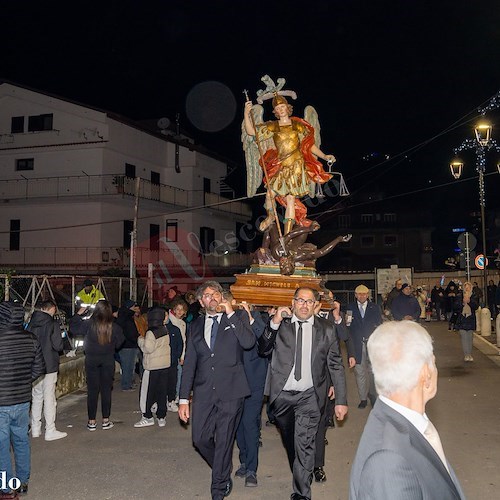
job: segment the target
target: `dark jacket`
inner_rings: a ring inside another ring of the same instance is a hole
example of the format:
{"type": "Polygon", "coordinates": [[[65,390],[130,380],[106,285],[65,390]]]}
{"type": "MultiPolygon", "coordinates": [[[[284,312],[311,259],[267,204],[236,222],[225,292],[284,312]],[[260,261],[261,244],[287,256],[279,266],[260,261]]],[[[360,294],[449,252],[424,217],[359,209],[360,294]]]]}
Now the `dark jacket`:
{"type": "Polygon", "coordinates": [[[166,325],[170,339],[171,359],[171,366],[176,366],[181,358],[184,348],[184,344],[181,333],[180,329],[169,321],[166,325]]]}
{"type": "MultiPolygon", "coordinates": [[[[268,360],[258,355],[257,343],[250,349],[243,350],[243,357],[244,369],[251,392],[260,391],[264,390],[268,366],[268,360]]],[[[251,326],[251,328],[257,342],[264,330],[266,325],[262,319],[260,312],[256,311],[252,311],[251,314],[254,320],[251,326]]],[[[247,312],[243,310],[239,310],[235,312],[241,316],[246,316],[248,320],[247,312]]]]}
{"type": "Polygon", "coordinates": [[[406,316],[410,316],[417,322],[420,316],[421,310],[420,306],[416,298],[412,295],[405,295],[404,293],[400,293],[392,302],[391,312],[394,319],[398,321],[403,319],[406,316]]]}
{"type": "Polygon", "coordinates": [[[46,369],[46,373],[56,373],[59,369],[59,354],[64,348],[63,340],[59,323],[50,314],[38,310],[33,313],[27,329],[36,335],[42,349],[46,369]]]}
{"type": "Polygon", "coordinates": [[[123,306],[118,309],[118,316],[116,322],[122,329],[125,340],[121,348],[138,348],[137,340],[139,335],[134,319],[134,311],[123,306]]]}
{"type": "Polygon", "coordinates": [[[243,364],[243,350],[251,348],[255,342],[255,338],[251,330],[248,320],[235,314],[229,317],[224,313],[221,318],[213,351],[208,346],[204,338],[205,316],[201,316],[188,325],[187,344],[179,395],[180,399],[189,399],[190,393],[193,389],[193,415],[195,411],[195,405],[208,405],[216,398],[222,401],[230,401],[251,395],[243,364]]]}
{"type": "Polygon", "coordinates": [[[362,351],[363,343],[367,341],[369,337],[373,332],[382,322],[382,313],[379,305],[369,301],[367,301],[364,317],[362,319],[357,300],[355,302],[348,304],[346,308],[347,311],[352,311],[352,320],[349,329],[349,334],[352,340],[354,347],[354,356],[358,365],[362,362],[362,351]]]}
{"type": "Polygon", "coordinates": [[[42,350],[39,342],[34,334],[23,329],[24,309],[22,305],[10,302],[1,302],[0,307],[0,406],[10,406],[25,403],[31,401],[32,387],[32,382],[45,373],[45,369],[42,350]]]}
{"type": "Polygon", "coordinates": [[[475,313],[478,307],[478,303],[473,295],[470,300],[469,305],[471,309],[472,314],[466,318],[460,310],[460,312],[456,322],[455,323],[455,330],[461,330],[472,331],[476,330],[476,315],[475,313]]]}
{"type": "Polygon", "coordinates": [[[69,322],[70,329],[72,333],[84,337],[84,352],[87,357],[92,356],[108,355],[114,357],[115,351],[121,347],[125,340],[121,327],[113,322],[111,343],[103,345],[99,344],[96,330],[94,327],[94,323],[91,318],[87,320],[83,320],[82,317],[77,314],[71,318],[69,322]]]}
{"type": "MultiPolygon", "coordinates": [[[[344,368],[339,348],[339,343],[335,332],[336,326],[325,319],[315,316],[312,328],[313,336],[311,367],[314,386],[320,408],[322,412],[326,403],[329,382],[332,381],[335,391],[336,405],[347,405],[347,394],[344,368]],[[327,373],[329,372],[330,380],[327,373]]],[[[272,352],[270,368],[269,402],[273,403],[283,389],[290,374],[294,363],[295,355],[296,333],[294,324],[288,319],[283,319],[277,331],[272,328],[269,323],[262,335],[258,340],[258,351],[261,356],[267,356],[272,352]]]]}

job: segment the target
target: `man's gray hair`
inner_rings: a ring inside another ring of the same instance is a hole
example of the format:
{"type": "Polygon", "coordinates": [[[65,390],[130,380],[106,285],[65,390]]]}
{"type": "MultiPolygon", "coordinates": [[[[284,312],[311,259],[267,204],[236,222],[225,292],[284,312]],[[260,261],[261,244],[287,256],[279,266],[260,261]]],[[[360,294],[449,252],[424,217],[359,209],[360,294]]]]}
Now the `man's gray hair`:
{"type": "Polygon", "coordinates": [[[199,300],[201,299],[207,288],[212,288],[218,291],[222,294],[223,290],[222,287],[219,282],[213,281],[206,281],[196,289],[196,299],[199,300]]]}
{"type": "Polygon", "coordinates": [[[432,339],[426,330],[418,324],[412,321],[392,321],[380,324],[370,336],[367,345],[368,353],[374,375],[376,388],[379,394],[389,396],[394,393],[406,393],[410,391],[417,385],[420,372],[424,365],[434,366],[432,339]]]}

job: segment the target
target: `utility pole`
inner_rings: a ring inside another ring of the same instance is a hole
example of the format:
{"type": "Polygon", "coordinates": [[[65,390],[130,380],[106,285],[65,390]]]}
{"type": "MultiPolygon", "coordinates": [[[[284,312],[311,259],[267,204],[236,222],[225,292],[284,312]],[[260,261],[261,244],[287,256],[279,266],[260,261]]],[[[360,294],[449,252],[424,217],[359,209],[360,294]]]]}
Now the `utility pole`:
{"type": "Polygon", "coordinates": [[[140,181],[140,177],[136,177],[135,182],[135,201],[134,210],[133,229],[131,235],[130,263],[130,300],[137,300],[137,280],[136,273],[137,239],[138,214],[139,206],[140,181]]]}

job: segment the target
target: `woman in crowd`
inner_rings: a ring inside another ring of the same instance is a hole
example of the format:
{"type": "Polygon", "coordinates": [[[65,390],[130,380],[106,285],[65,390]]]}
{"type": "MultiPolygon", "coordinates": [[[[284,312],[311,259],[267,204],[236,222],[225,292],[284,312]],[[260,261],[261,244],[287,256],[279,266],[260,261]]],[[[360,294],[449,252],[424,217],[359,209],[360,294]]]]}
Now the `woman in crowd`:
{"type": "Polygon", "coordinates": [[[166,424],[167,401],[168,371],[171,363],[170,342],[169,333],[165,325],[168,320],[168,313],[163,307],[154,307],[147,314],[148,330],[144,337],[139,337],[138,342],[139,347],[143,353],[143,364],[144,370],[141,382],[140,399],[140,406],[142,418],[134,424],[135,429],[155,425],[152,408],[156,403],[156,414],[159,426],[163,428],[166,424]]]}
{"type": "Polygon", "coordinates": [[[115,368],[115,351],[119,349],[125,340],[121,327],[115,323],[111,305],[105,299],[96,303],[92,316],[88,319],[83,319],[82,315],[86,312],[86,308],[81,308],[76,315],[70,319],[70,328],[72,333],[84,336],[85,365],[87,384],[87,398],[88,420],[87,429],[94,432],[97,428],[96,419],[97,408],[99,393],[101,397],[102,426],[104,430],[113,428],[113,423],[110,419],[111,403],[111,397],[115,368]]]}
{"type": "Polygon", "coordinates": [[[478,307],[478,305],[472,293],[472,284],[469,282],[465,282],[463,289],[462,308],[456,322],[455,329],[459,330],[460,334],[464,357],[464,361],[469,362],[473,361],[472,353],[473,337],[473,333],[476,328],[476,317],[475,312],[478,307]]]}

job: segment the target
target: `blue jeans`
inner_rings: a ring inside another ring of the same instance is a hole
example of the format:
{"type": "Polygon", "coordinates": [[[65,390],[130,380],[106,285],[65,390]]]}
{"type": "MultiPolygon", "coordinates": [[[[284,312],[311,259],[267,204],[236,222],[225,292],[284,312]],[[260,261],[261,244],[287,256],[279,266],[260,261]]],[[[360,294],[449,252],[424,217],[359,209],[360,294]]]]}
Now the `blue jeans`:
{"type": "Polygon", "coordinates": [[[176,393],[176,397],[178,397],[180,392],[180,387],[182,372],[182,366],[183,365],[179,364],[177,366],[177,376],[176,393]]]}
{"type": "Polygon", "coordinates": [[[16,477],[23,483],[28,483],[30,476],[30,441],[28,433],[30,402],[7,406],[0,406],[0,470],[5,471],[7,483],[12,477],[16,477]],[[13,475],[10,451],[11,444],[13,449],[15,462],[15,476],[13,475]]]}
{"type": "Polygon", "coordinates": [[[122,373],[121,378],[121,389],[128,389],[132,388],[135,370],[135,365],[137,354],[138,348],[122,348],[119,352],[120,356],[122,373]]]}

